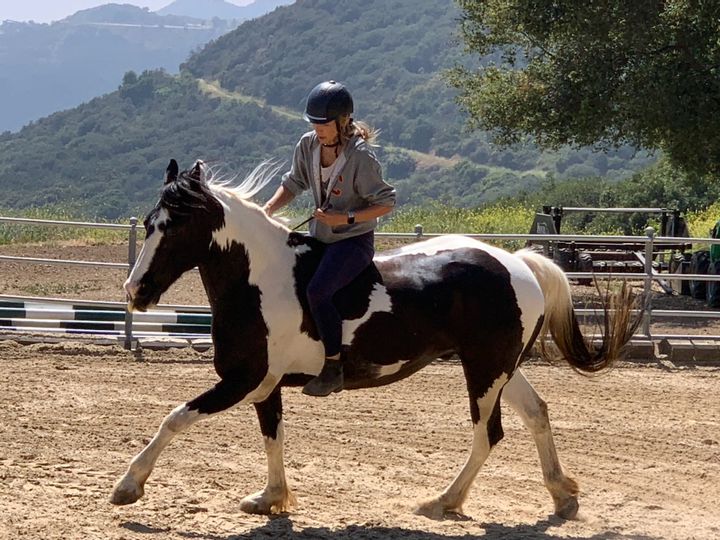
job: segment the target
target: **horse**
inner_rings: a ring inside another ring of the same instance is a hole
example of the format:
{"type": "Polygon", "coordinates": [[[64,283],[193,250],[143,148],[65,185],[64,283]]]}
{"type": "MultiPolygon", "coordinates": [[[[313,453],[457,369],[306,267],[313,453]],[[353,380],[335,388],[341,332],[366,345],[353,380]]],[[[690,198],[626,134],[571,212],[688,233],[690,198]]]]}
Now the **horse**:
{"type": "MultiPolygon", "coordinates": [[[[343,346],[346,353],[344,390],[384,386],[409,376],[435,360],[458,355],[466,378],[474,437],[467,461],[449,486],[437,496],[419,504],[415,512],[434,518],[461,512],[472,483],[492,448],[503,439],[500,397],[516,411],[535,439],[545,485],[553,500],[557,516],[573,519],[579,509],[577,483],[563,472],[555,448],[546,405],[518,368],[536,342],[546,343],[548,332],[556,348],[536,347],[548,361],[558,356],[579,372],[593,373],[609,367],[619,356],[639,323],[631,320],[634,298],[624,289],[616,295],[615,305],[605,304],[605,331],[601,342],[593,345],[583,337],[574,311],[568,280],[560,268],[542,255],[525,249],[514,254],[461,235],[446,235],[377,254],[373,264],[334,298],[343,319],[343,346]]],[[[325,355],[304,292],[322,253],[323,244],[271,218],[251,200],[278,171],[264,163],[238,184],[224,180],[199,159],[190,170],[180,172],[176,160],[170,161],[159,200],[144,220],[146,240],[125,285],[130,309],[143,311],[157,303],[164,292],[185,272],[198,266],[212,311],[213,365],[220,379],[214,387],[170,411],[147,446],[132,459],[125,474],[115,484],[110,501],[121,506],[138,500],[161,452],[175,436],[198,421],[242,403],[254,404],[267,451],[268,475],[264,489],[242,499],[240,507],[244,512],[264,514],[289,512],[297,502],[285,479],[281,388],[303,385],[321,370],[325,355]]]]}

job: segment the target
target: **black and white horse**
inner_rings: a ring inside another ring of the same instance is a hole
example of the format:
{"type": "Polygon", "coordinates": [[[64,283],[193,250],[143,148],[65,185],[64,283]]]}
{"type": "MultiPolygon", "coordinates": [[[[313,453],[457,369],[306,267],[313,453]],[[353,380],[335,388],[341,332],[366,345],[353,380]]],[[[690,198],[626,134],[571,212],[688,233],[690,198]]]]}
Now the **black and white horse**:
{"type": "MultiPolygon", "coordinates": [[[[545,404],[517,368],[533,344],[549,331],[562,357],[577,370],[595,372],[611,364],[636,327],[629,317],[632,301],[626,294],[613,309],[615,325],[607,326],[602,345],[588,348],[575,318],[567,279],[558,267],[540,255],[525,250],[514,254],[462,236],[452,235],[421,242],[376,256],[375,263],[335,298],[343,317],[343,343],[348,351],[345,367],[345,390],[387,385],[414,373],[435,359],[458,354],[466,376],[474,434],[470,455],[456,478],[439,496],[420,505],[418,512],[438,518],[450,511],[459,512],[475,477],[492,449],[502,438],[500,397],[518,413],[536,441],[545,483],[560,517],[573,518],[578,510],[577,484],[563,473],[556,453],[545,404]]],[[[190,171],[180,173],[174,159],[168,168],[160,200],[145,220],[146,240],[135,267],[125,285],[131,309],[146,310],[185,272],[198,266],[211,305],[214,366],[221,380],[207,392],[175,408],[163,421],[151,442],[132,460],[125,475],[117,482],[110,501],[116,504],[131,504],[144,495],[144,486],[161,452],[176,435],[198,421],[243,402],[256,406],[268,460],[268,480],[265,489],[242,500],[241,509],[254,513],[285,512],[296,502],[285,480],[281,386],[301,385],[322,369],[323,349],[306,303],[305,290],[323,248],[319,243],[269,218],[256,204],[248,201],[272,176],[261,166],[236,188],[214,179],[210,170],[199,160],[190,171]]]]}

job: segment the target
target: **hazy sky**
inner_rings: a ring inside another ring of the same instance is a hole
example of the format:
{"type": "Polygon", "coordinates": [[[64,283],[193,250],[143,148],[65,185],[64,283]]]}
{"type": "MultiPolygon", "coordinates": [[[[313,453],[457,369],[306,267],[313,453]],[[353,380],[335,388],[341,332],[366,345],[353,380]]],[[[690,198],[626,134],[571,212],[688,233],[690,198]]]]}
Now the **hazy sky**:
{"type": "MultiPolygon", "coordinates": [[[[36,22],[49,22],[61,19],[78,11],[84,9],[110,3],[128,3],[148,8],[154,11],[170,4],[173,0],[0,0],[0,21],[7,20],[23,21],[32,20],[36,22]]],[[[253,0],[226,0],[237,5],[246,5],[253,0]]]]}

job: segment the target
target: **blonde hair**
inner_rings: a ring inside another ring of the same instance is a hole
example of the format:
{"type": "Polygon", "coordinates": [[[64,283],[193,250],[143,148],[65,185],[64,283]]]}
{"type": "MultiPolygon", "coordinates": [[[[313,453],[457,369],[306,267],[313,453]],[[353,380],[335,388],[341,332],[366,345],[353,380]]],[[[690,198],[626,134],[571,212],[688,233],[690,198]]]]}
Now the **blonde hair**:
{"type": "Polygon", "coordinates": [[[375,146],[379,135],[380,131],[371,126],[367,123],[363,121],[357,121],[345,114],[338,119],[341,127],[340,134],[341,142],[344,143],[352,137],[356,135],[363,139],[369,144],[375,146]]]}

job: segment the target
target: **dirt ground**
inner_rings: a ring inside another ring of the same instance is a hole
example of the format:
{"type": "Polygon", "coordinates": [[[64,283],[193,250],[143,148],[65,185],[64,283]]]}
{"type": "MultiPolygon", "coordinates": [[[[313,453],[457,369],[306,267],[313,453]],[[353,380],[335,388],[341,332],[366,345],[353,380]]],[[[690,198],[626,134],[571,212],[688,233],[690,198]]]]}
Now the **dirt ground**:
{"type": "MultiPolygon", "coordinates": [[[[466,518],[435,521],[412,514],[415,504],[442,491],[454,477],[469,453],[471,427],[461,367],[455,363],[434,364],[407,380],[385,388],[350,392],[324,399],[308,398],[295,389],[285,391],[287,475],[300,503],[292,513],[276,517],[252,516],[239,511],[239,500],[264,486],[266,469],[262,440],[252,407],[240,407],[196,425],[176,439],[162,456],[141,500],[130,507],[113,507],[108,501],[110,490],[131,459],[151,438],[163,417],[174,407],[207,389],[217,380],[211,365],[211,353],[186,349],[128,352],[119,347],[75,342],[27,345],[0,340],[0,539],[183,539],[228,540],[244,538],[456,540],[462,538],[505,539],[720,539],[720,406],[718,402],[719,366],[713,365],[624,364],[601,377],[585,378],[568,370],[533,362],[523,369],[549,405],[559,455],[568,473],[581,483],[580,519],[567,522],[552,516],[552,501],[544,487],[533,441],[512,411],[504,409],[505,440],[495,449],[477,479],[465,508],[466,518]]],[[[122,301],[125,271],[1,262],[0,293],[122,301]]],[[[67,246],[2,246],[0,254],[124,262],[125,246],[67,246]]],[[[198,274],[188,274],[162,300],[174,304],[206,303],[198,274]]],[[[699,322],[674,327],[671,321],[666,327],[682,333],[719,333],[715,325],[699,322]]],[[[658,307],[691,306],[694,300],[657,294],[658,307]]],[[[581,305],[588,288],[574,288],[581,305]]]]}
{"type": "Polygon", "coordinates": [[[385,388],[349,392],[325,399],[304,397],[297,389],[285,390],[287,475],[300,503],[292,513],[275,517],[247,515],[239,510],[240,498],[263,487],[266,469],[262,441],[252,407],[242,406],[191,427],[167,448],[147,484],[145,497],[133,506],[114,507],[107,501],[113,485],[134,455],[146,444],[165,415],[176,405],[204,391],[216,381],[209,354],[186,349],[129,353],[118,347],[76,343],[23,345],[0,341],[0,539],[231,540],[245,538],[453,540],[463,538],[504,539],[711,539],[720,537],[720,407],[718,403],[719,367],[697,366],[670,369],[648,364],[622,365],[601,377],[587,378],[565,369],[534,363],[523,369],[549,405],[558,451],[567,472],[581,483],[580,519],[566,522],[552,515],[552,502],[544,487],[532,439],[513,412],[503,408],[505,437],[479,474],[464,509],[467,517],[435,521],[413,514],[414,504],[443,490],[466,459],[472,435],[461,367],[453,362],[433,365],[410,378],[385,388]]]}

